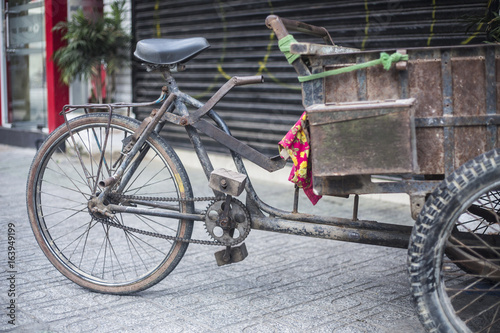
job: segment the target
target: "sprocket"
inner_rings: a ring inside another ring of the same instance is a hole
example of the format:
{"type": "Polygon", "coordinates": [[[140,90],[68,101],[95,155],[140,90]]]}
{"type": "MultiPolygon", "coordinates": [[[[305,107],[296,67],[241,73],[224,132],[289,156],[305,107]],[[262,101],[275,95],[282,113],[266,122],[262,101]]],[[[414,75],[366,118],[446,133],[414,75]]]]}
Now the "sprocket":
{"type": "Polygon", "coordinates": [[[251,229],[251,218],[244,204],[236,199],[231,198],[230,202],[230,206],[227,212],[227,216],[224,216],[224,209],[226,204],[226,200],[216,200],[209,204],[207,208],[205,220],[205,226],[208,233],[214,240],[218,241],[227,246],[232,246],[242,242],[248,235],[251,229]]]}

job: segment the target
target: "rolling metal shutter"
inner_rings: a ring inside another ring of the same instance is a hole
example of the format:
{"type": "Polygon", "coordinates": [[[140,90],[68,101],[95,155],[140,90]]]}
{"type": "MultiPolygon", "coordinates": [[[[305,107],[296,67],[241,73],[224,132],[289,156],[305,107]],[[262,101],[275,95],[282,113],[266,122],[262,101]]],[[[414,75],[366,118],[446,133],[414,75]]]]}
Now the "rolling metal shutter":
{"type": "MultiPolygon", "coordinates": [[[[135,40],[160,37],[167,38],[205,37],[212,46],[189,62],[185,72],[176,73],[175,77],[181,89],[204,102],[230,77],[261,74],[265,76],[266,83],[234,88],[215,108],[226,122],[235,137],[270,155],[277,155],[277,144],[295,122],[303,111],[300,88],[294,71],[278,50],[277,41],[264,24],[267,15],[273,14],[327,28],[336,44],[363,49],[419,47],[481,42],[484,34],[473,29],[466,34],[464,16],[480,15],[484,13],[487,1],[469,0],[462,1],[438,0],[419,1],[413,0],[391,1],[299,1],[281,0],[259,1],[215,1],[187,0],[183,1],[133,0],[132,14],[133,30],[135,40]]],[[[156,73],[148,73],[136,62],[133,68],[133,97],[136,102],[152,101],[159,96],[163,84],[161,76],[156,73]]],[[[190,145],[183,127],[168,125],[162,134],[174,145],[190,145]]],[[[141,119],[150,113],[151,109],[137,109],[136,114],[141,119]]],[[[220,145],[207,140],[209,149],[220,150],[220,145]]],[[[314,41],[309,37],[294,34],[299,41],[314,41]]]]}

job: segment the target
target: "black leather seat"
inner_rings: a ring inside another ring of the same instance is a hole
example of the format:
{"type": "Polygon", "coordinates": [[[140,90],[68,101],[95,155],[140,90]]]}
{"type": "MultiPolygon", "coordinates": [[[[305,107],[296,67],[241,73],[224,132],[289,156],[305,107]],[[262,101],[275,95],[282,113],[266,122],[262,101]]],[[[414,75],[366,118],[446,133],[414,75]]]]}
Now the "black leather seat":
{"type": "Polygon", "coordinates": [[[210,46],[210,45],[206,39],[201,37],[194,37],[196,38],[176,39],[147,39],[139,41],[136,46],[134,56],[143,61],[149,63],[161,65],[168,65],[180,63],[185,63],[210,46]]]}

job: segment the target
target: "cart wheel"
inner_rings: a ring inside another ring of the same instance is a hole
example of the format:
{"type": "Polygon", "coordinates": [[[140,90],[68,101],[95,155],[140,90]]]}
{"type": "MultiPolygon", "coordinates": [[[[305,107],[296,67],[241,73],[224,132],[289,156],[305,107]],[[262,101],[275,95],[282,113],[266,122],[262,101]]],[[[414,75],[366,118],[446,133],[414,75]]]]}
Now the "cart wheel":
{"type": "Polygon", "coordinates": [[[468,162],[448,177],[434,192],[428,199],[417,220],[410,241],[408,260],[411,287],[420,320],[427,331],[432,332],[500,332],[500,160],[500,150],[493,150],[468,162]]]}

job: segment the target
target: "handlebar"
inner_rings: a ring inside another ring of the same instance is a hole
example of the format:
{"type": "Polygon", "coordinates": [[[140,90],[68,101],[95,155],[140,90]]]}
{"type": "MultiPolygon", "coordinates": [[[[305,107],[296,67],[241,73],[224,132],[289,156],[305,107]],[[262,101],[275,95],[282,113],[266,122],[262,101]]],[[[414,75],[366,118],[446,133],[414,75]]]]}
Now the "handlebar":
{"type": "Polygon", "coordinates": [[[270,29],[274,31],[278,39],[281,39],[289,35],[288,30],[300,32],[315,36],[321,37],[328,44],[334,45],[333,41],[328,31],[324,27],[320,27],[312,25],[302,22],[294,20],[284,18],[274,15],[269,15],[266,19],[266,26],[270,29]]]}
{"type": "Polygon", "coordinates": [[[258,75],[256,76],[236,76],[231,79],[233,80],[235,86],[245,85],[247,84],[262,83],[264,82],[264,78],[262,75],[258,75]]]}

